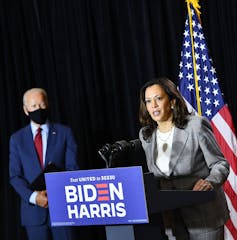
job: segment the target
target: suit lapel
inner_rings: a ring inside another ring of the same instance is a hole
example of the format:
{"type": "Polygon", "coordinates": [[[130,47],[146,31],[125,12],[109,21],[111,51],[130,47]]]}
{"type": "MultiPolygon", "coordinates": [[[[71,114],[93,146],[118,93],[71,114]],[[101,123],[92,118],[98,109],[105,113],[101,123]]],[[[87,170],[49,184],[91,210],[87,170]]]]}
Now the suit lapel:
{"type": "Polygon", "coordinates": [[[57,136],[57,132],[53,124],[49,124],[49,129],[47,142],[47,146],[45,160],[45,165],[47,165],[50,160],[50,152],[52,152],[52,148],[53,148],[55,144],[54,145],[57,136]]]}
{"type": "Polygon", "coordinates": [[[171,156],[170,161],[170,175],[172,175],[172,173],[184,148],[188,138],[188,133],[185,131],[175,127],[174,132],[172,148],[171,156]]]}

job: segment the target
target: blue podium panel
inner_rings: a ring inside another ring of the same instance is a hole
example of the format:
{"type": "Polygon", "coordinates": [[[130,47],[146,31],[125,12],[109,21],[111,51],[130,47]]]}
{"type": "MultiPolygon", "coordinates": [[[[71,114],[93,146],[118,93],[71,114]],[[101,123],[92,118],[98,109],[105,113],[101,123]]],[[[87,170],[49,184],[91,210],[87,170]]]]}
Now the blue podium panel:
{"type": "Polygon", "coordinates": [[[87,225],[105,225],[128,224],[140,224],[149,222],[146,201],[142,169],[139,165],[135,167],[130,167],[114,168],[71,171],[48,173],[45,174],[46,187],[48,196],[50,217],[52,226],[87,225]]]}

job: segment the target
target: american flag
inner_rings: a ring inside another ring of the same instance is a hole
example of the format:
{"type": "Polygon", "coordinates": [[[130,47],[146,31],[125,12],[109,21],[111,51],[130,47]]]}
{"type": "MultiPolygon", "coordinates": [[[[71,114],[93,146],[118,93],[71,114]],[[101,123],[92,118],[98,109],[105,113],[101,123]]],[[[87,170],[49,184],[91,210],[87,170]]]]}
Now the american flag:
{"type": "Polygon", "coordinates": [[[231,115],[228,106],[224,101],[224,97],[219,86],[216,71],[209,55],[207,46],[200,21],[200,17],[199,6],[194,6],[187,0],[188,14],[185,24],[184,36],[181,54],[179,81],[179,89],[185,100],[190,110],[194,110],[197,114],[205,116],[210,120],[216,139],[223,153],[223,154],[230,164],[230,173],[227,180],[224,185],[224,189],[231,217],[225,225],[225,240],[232,240],[237,239],[237,146],[236,133],[231,115]]]}

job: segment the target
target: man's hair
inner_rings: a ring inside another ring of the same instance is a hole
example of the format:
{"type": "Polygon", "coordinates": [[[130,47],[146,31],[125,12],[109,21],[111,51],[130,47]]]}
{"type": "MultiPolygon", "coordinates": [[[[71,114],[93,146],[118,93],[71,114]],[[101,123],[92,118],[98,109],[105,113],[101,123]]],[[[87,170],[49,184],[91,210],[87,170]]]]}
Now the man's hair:
{"type": "Polygon", "coordinates": [[[26,105],[26,97],[28,93],[33,92],[37,92],[42,93],[42,94],[47,101],[48,101],[48,99],[47,92],[42,88],[32,88],[30,89],[29,89],[24,93],[23,98],[23,105],[26,105]]]}

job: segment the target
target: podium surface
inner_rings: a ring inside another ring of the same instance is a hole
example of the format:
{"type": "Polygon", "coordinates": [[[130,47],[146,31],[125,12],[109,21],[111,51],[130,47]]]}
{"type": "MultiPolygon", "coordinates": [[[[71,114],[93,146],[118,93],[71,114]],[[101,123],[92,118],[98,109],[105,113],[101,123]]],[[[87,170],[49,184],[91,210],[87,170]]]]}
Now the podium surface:
{"type": "Polygon", "coordinates": [[[204,191],[182,190],[160,190],[159,187],[158,181],[156,181],[152,173],[148,173],[143,175],[145,188],[147,205],[149,214],[160,212],[167,210],[188,206],[195,204],[199,204],[207,202],[213,200],[215,197],[215,192],[214,190],[208,191],[204,191]]]}

